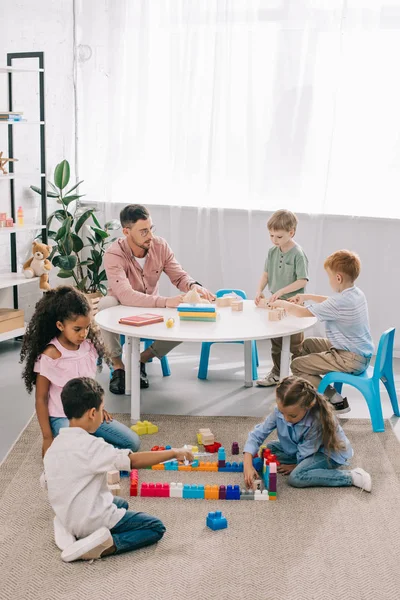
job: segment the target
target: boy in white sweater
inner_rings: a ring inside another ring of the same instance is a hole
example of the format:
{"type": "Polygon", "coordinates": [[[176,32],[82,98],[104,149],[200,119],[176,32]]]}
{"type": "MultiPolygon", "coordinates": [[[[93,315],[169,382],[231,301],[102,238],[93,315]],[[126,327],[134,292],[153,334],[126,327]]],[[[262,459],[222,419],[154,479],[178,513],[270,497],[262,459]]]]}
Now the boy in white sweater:
{"type": "Polygon", "coordinates": [[[128,449],[117,449],[93,435],[103,421],[103,403],[104,389],[91,378],[77,378],[69,381],[63,389],[61,397],[65,413],[70,423],[69,428],[62,428],[45,455],[44,462],[49,501],[55,513],[59,529],[63,530],[64,538],[61,558],[66,562],[82,559],[89,560],[137,549],[155,543],[161,539],[165,532],[165,527],[160,520],[147,514],[128,510],[128,502],[121,498],[113,497],[107,486],[107,472],[113,470],[129,470],[133,468],[145,468],[173,458],[193,460],[192,454],[187,449],[133,453],[128,449]]]}

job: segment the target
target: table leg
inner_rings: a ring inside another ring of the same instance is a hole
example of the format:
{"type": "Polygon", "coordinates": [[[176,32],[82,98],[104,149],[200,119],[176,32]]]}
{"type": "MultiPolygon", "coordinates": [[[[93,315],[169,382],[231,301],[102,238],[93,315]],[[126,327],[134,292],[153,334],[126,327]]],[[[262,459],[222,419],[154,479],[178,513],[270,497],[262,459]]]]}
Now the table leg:
{"type": "Polygon", "coordinates": [[[124,349],[124,353],[125,375],[125,394],[130,396],[131,392],[131,377],[132,343],[132,338],[127,336],[126,336],[125,340],[124,349]]]}
{"type": "Polygon", "coordinates": [[[140,338],[132,338],[131,365],[131,422],[135,422],[140,419],[140,338]]]}
{"type": "Polygon", "coordinates": [[[245,376],[245,381],[244,383],[245,387],[253,387],[252,372],[252,354],[251,341],[244,341],[244,354],[245,376]]]}
{"type": "Polygon", "coordinates": [[[281,356],[280,376],[280,380],[284,379],[285,377],[289,376],[290,372],[289,368],[290,366],[290,335],[283,336],[281,356]]]}

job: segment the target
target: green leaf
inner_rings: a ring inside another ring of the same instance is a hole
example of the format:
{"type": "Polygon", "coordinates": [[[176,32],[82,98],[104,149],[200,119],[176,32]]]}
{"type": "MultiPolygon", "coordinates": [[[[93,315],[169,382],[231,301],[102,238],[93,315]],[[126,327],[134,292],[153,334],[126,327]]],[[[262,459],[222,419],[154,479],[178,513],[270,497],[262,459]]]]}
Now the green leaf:
{"type": "Polygon", "coordinates": [[[89,259],[90,260],[81,261],[80,264],[82,266],[86,266],[90,264],[93,264],[93,261],[89,259]]]}
{"type": "Polygon", "coordinates": [[[92,264],[88,264],[87,267],[89,271],[93,272],[95,271],[97,267],[96,266],[94,263],[90,263],[92,264]]]}
{"type": "Polygon", "coordinates": [[[55,193],[57,193],[57,195],[59,195],[58,191],[56,187],[52,182],[48,181],[47,184],[52,188],[55,193]]]}
{"type": "Polygon", "coordinates": [[[49,229],[48,234],[48,238],[54,240],[55,240],[56,236],[56,232],[54,231],[50,231],[49,229]]]}
{"type": "Polygon", "coordinates": [[[101,226],[95,214],[93,212],[92,218],[94,222],[97,227],[101,228],[101,226]]]}
{"type": "Polygon", "coordinates": [[[54,176],[54,181],[56,186],[61,190],[65,188],[68,184],[70,177],[70,166],[67,160],[64,160],[58,164],[55,169],[54,176]]]}
{"type": "Polygon", "coordinates": [[[73,244],[73,251],[76,253],[80,252],[84,246],[82,239],[80,237],[73,233],[71,233],[71,236],[73,244]]]}
{"type": "Polygon", "coordinates": [[[57,232],[55,239],[57,241],[61,240],[65,237],[66,233],[66,224],[65,224],[61,226],[57,232]]]}
{"type": "Polygon", "coordinates": [[[116,230],[121,228],[121,224],[118,220],[114,219],[114,220],[109,221],[104,225],[104,229],[107,230],[116,230]]]}
{"type": "Polygon", "coordinates": [[[78,233],[81,228],[86,221],[90,218],[94,210],[95,209],[88,209],[80,216],[76,223],[75,228],[75,233],[78,233]]]}
{"type": "Polygon", "coordinates": [[[103,270],[103,271],[99,273],[98,279],[99,281],[103,281],[107,279],[107,275],[105,270],[103,270]]]}
{"type": "MultiPolygon", "coordinates": [[[[47,191],[46,192],[47,197],[56,198],[58,198],[60,194],[47,191]]],[[[30,186],[30,190],[31,188],[32,190],[40,195],[42,194],[42,193],[41,189],[35,186],[30,186]]]]}
{"type": "MultiPolygon", "coordinates": [[[[96,234],[98,235],[100,239],[105,239],[109,237],[109,234],[105,231],[96,227],[91,226],[91,230],[96,234]]],[[[96,238],[97,240],[97,235],[96,238]]]]}
{"type": "Polygon", "coordinates": [[[99,289],[105,297],[106,294],[107,296],[107,287],[102,284],[99,285],[99,289]]]}
{"type": "Polygon", "coordinates": [[[74,201],[84,196],[84,194],[82,195],[78,195],[64,196],[63,199],[63,203],[67,206],[73,201],[74,201]]]}
{"type": "Polygon", "coordinates": [[[68,256],[61,256],[59,261],[58,262],[58,266],[63,270],[68,270],[72,271],[75,267],[77,263],[77,259],[75,255],[72,255],[68,256]]]}
{"type": "Polygon", "coordinates": [[[73,249],[73,242],[71,236],[72,235],[67,235],[63,241],[62,242],[64,250],[64,254],[69,255],[72,253],[73,249]]]}
{"type": "Polygon", "coordinates": [[[74,190],[82,183],[83,183],[83,180],[80,181],[73,186],[67,193],[66,191],[66,195],[68,195],[74,190]]]}
{"type": "Polygon", "coordinates": [[[92,238],[92,237],[88,235],[87,238],[87,239],[92,247],[94,248],[98,245],[97,244],[96,240],[92,238]]]}
{"type": "Polygon", "coordinates": [[[68,278],[73,277],[73,271],[70,271],[60,270],[57,275],[62,278],[68,278]]]}
{"type": "Polygon", "coordinates": [[[55,255],[52,261],[53,266],[58,267],[60,266],[60,259],[63,258],[59,255],[56,256],[55,255]]]}
{"type": "Polygon", "coordinates": [[[86,275],[82,280],[78,282],[77,286],[79,290],[84,291],[86,290],[87,279],[88,279],[86,275]]]}

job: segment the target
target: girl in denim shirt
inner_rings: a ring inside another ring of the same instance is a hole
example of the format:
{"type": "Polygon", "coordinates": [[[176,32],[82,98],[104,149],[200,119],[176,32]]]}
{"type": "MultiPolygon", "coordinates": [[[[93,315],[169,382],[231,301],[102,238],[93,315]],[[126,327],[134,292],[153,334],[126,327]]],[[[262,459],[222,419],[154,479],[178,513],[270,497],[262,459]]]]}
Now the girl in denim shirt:
{"type": "Polygon", "coordinates": [[[276,400],[277,406],[264,422],[256,426],[249,435],[244,448],[244,475],[246,487],[253,488],[254,479],[258,479],[258,474],[252,466],[252,458],[269,434],[276,428],[279,441],[270,443],[266,446],[275,454],[280,464],[277,471],[289,477],[289,484],[295,487],[308,487],[321,486],[338,487],[355,486],[370,492],[372,485],[370,475],[362,469],[343,470],[338,468],[347,465],[353,454],[353,450],[342,428],[337,421],[332,407],[325,397],[317,393],[316,389],[306,380],[292,376],[284,379],[276,388],[276,400]]]}

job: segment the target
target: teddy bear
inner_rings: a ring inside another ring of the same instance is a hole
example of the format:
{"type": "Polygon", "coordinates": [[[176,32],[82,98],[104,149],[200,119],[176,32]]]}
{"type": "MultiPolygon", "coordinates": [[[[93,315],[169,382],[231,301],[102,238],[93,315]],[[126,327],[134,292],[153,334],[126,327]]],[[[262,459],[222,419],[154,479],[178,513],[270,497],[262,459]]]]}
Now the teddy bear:
{"type": "Polygon", "coordinates": [[[23,266],[23,273],[26,278],[40,277],[40,289],[47,291],[51,289],[51,288],[48,282],[48,274],[52,266],[51,262],[48,259],[51,253],[52,247],[35,241],[32,245],[32,251],[33,255],[23,266]]]}

